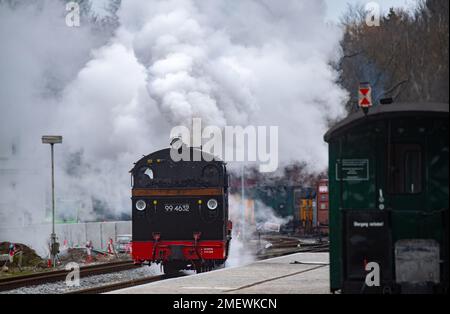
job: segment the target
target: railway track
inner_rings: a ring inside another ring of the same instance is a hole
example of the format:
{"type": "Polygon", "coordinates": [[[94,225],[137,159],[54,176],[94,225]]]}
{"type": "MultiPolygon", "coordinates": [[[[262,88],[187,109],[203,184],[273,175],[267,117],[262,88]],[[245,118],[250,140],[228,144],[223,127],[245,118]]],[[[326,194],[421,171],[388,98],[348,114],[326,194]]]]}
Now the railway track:
{"type": "Polygon", "coordinates": [[[324,243],[322,244],[310,245],[302,247],[297,248],[293,247],[292,250],[288,250],[282,249],[281,251],[277,251],[277,248],[272,251],[269,250],[260,254],[257,255],[257,259],[260,260],[285,256],[300,253],[316,253],[329,252],[329,243],[324,243]]]}
{"type": "Polygon", "coordinates": [[[322,243],[320,244],[316,244],[312,245],[304,246],[299,249],[299,253],[304,252],[308,253],[325,252],[329,252],[329,243],[322,243]]]}
{"type": "Polygon", "coordinates": [[[118,290],[124,289],[141,285],[159,281],[170,278],[165,275],[158,275],[158,276],[143,278],[135,280],[119,282],[101,286],[84,289],[68,292],[65,294],[80,294],[84,295],[91,294],[100,294],[118,290]]]}
{"type": "MultiPolygon", "coordinates": [[[[53,271],[28,275],[22,276],[12,277],[0,280],[0,291],[7,291],[25,287],[34,286],[61,281],[65,280],[70,271],[62,270],[56,270],[58,271],[53,271]]],[[[80,278],[97,275],[105,274],[127,270],[129,270],[138,267],[130,260],[126,261],[86,266],[80,268],[80,278]]]]}

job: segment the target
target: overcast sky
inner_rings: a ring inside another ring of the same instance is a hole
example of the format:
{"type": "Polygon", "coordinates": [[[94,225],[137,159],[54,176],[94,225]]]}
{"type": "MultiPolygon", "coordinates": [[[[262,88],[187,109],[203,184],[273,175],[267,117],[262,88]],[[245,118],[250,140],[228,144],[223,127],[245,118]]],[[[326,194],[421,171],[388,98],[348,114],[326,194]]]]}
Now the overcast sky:
{"type": "Polygon", "coordinates": [[[383,11],[387,11],[392,7],[403,7],[409,9],[414,7],[418,0],[379,0],[375,1],[363,0],[326,0],[328,7],[328,18],[332,20],[338,21],[341,16],[346,11],[348,4],[356,4],[358,3],[365,4],[369,2],[375,2],[379,3],[383,11]]]}
{"type": "MultiPolygon", "coordinates": [[[[349,4],[355,4],[359,3],[364,4],[370,2],[376,2],[380,4],[383,11],[387,11],[390,7],[395,7],[414,8],[416,3],[420,0],[356,0],[325,0],[328,6],[328,19],[335,21],[339,21],[339,19],[346,10],[349,4]]],[[[97,9],[102,14],[102,7],[107,4],[109,0],[93,0],[94,8],[97,9]]],[[[315,1],[317,0],[310,0],[315,1]]],[[[272,1],[278,1],[274,0],[272,1]]]]}

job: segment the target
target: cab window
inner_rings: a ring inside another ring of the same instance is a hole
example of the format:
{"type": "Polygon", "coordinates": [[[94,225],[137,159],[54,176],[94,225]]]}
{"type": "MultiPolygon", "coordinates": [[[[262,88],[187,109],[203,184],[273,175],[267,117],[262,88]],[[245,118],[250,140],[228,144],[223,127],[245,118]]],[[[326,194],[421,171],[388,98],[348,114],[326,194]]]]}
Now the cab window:
{"type": "Polygon", "coordinates": [[[390,154],[388,180],[388,186],[390,194],[418,194],[422,192],[422,174],[423,168],[422,161],[423,159],[422,154],[422,149],[420,145],[412,144],[395,144],[390,146],[390,154]]]}

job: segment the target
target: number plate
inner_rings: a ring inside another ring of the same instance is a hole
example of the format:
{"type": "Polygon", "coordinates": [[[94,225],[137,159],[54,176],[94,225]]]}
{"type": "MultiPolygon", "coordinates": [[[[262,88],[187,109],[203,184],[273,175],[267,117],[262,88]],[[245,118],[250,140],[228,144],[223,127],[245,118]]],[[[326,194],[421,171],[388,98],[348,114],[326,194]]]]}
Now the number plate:
{"type": "Polygon", "coordinates": [[[179,213],[186,212],[190,212],[190,205],[188,204],[165,204],[164,207],[165,211],[170,213],[172,212],[179,213]]]}

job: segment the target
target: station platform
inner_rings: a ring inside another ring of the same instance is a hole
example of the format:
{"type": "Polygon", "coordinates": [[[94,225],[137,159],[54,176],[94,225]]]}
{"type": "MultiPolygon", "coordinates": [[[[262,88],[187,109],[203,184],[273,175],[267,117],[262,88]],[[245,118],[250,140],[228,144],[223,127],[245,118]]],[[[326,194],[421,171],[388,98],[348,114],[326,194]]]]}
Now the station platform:
{"type": "Polygon", "coordinates": [[[244,266],[222,269],[206,273],[170,279],[136,287],[110,292],[114,294],[329,294],[329,253],[300,253],[292,255],[254,262],[244,266]]]}

